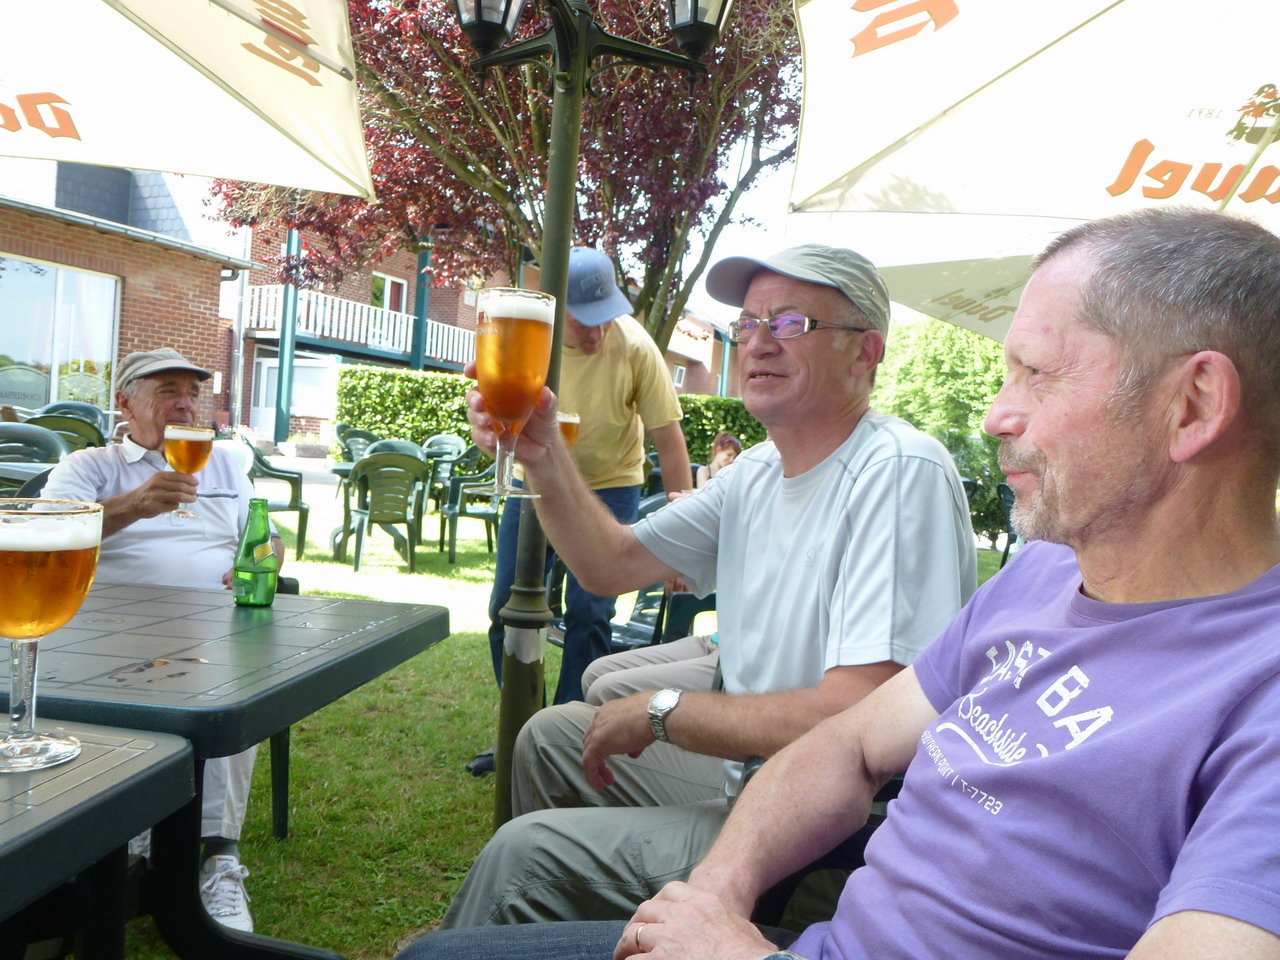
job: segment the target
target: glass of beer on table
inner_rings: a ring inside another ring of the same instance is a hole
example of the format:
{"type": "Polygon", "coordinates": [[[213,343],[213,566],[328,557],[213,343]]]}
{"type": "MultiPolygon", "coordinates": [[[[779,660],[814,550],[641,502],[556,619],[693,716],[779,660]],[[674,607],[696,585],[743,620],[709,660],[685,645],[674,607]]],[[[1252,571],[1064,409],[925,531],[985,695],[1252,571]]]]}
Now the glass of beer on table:
{"type": "MultiPolygon", "coordinates": [[[[175,471],[194,475],[204,468],[212,452],[215,431],[207,428],[169,424],[164,429],[164,455],[166,460],[175,471]]],[[[199,515],[187,509],[180,509],[172,512],[172,516],[188,519],[198,519],[199,515]]]]}
{"type": "Polygon", "coordinates": [[[34,730],[36,665],[39,639],[66,624],[78,612],[95,574],[102,529],[102,506],[96,503],[35,499],[0,499],[0,636],[10,639],[10,721],[8,735],[0,740],[0,773],[26,771],[50,766],[70,760],[80,752],[80,743],[73,737],[36,734],[34,730]]]}
{"type": "Polygon", "coordinates": [[[477,305],[476,372],[478,387],[497,434],[497,464],[493,488],[479,488],[473,492],[512,497],[537,497],[525,489],[511,485],[515,445],[520,432],[533,411],[545,381],[550,359],[554,320],[555,298],[545,293],[513,288],[488,288],[480,292],[477,305]]]}
{"type": "Polygon", "coordinates": [[[567,445],[571,447],[575,444],[580,428],[580,418],[579,414],[557,411],[557,417],[558,425],[567,445]]]}

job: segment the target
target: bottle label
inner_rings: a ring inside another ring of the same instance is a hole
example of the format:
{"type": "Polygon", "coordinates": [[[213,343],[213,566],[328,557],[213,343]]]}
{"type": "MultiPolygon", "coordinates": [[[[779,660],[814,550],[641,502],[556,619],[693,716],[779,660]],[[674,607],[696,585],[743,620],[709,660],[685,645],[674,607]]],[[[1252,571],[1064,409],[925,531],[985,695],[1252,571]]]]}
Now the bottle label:
{"type": "Polygon", "coordinates": [[[259,563],[264,559],[273,553],[273,548],[270,542],[265,542],[254,546],[252,555],[254,564],[259,563]]]}

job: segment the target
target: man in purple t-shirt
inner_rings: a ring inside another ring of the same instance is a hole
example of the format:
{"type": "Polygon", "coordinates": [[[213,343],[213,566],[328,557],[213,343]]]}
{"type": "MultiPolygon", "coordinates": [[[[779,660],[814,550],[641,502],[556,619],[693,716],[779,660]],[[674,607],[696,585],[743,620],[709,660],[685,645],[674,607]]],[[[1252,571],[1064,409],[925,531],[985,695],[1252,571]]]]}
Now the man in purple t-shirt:
{"type": "MultiPolygon", "coordinates": [[[[1076,227],[1041,254],[1005,343],[1008,376],[986,420],[1016,498],[1014,527],[1033,544],[977,594],[939,639],[914,663],[850,710],[830,718],[771,758],[739,799],[713,847],[686,883],[670,883],[626,924],[505,928],[472,945],[484,958],[606,958],[601,941],[613,936],[615,960],[637,955],[665,960],[750,960],[794,956],[817,960],[1073,960],[1077,958],[1280,958],[1280,858],[1273,855],[1280,802],[1280,539],[1274,502],[1280,464],[1280,239],[1253,224],[1204,210],[1146,210],[1076,227]],[[747,919],[759,893],[825,852],[865,821],[878,786],[905,769],[906,782],[847,885],[834,918],[794,938],[756,929],[747,919]]],[[[469,956],[452,941],[428,938],[413,958],[469,956]]]]}

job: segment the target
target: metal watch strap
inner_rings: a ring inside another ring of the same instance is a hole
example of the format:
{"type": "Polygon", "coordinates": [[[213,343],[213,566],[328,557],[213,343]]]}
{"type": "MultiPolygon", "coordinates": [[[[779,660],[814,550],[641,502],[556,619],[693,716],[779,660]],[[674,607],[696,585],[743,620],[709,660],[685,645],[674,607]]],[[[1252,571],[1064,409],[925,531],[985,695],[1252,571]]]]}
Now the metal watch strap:
{"type": "Polygon", "coordinates": [[[648,705],[648,716],[651,729],[656,739],[667,743],[671,742],[667,734],[665,726],[666,717],[679,703],[681,691],[669,687],[654,693],[650,698],[648,705]]]}

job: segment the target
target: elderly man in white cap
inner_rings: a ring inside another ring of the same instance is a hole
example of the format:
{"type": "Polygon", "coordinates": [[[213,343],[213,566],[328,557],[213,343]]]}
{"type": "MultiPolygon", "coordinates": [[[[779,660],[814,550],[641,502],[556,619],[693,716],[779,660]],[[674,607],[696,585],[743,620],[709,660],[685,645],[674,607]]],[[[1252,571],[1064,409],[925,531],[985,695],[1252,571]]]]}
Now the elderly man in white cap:
{"type": "MultiPolygon", "coordinates": [[[[561,410],[580,415],[580,429],[571,453],[594,496],[621,522],[633,522],[637,516],[641,486],[650,469],[644,450],[644,432],[649,433],[658,454],[665,489],[678,491],[692,488],[691,469],[681,425],[682,412],[663,356],[642,325],[631,316],[631,304],[616,284],[613,263],[606,254],[586,246],[571,249],[560,384],[561,410]]],[[[565,631],[562,663],[554,703],[582,699],[582,673],[592,661],[609,653],[616,594],[592,594],[570,571],[565,588],[565,631]]],[[[495,674],[500,682],[504,629],[499,610],[507,603],[514,578],[520,500],[507,500],[499,526],[496,569],[489,609],[491,623],[489,636],[495,674]]],[[[479,754],[467,767],[476,775],[492,771],[492,750],[479,754]]]]}
{"type": "MultiPolygon", "coordinates": [[[[697,495],[676,500],[633,526],[621,524],[593,502],[555,426],[556,400],[547,390],[516,448],[550,542],[589,589],[612,594],[678,575],[700,596],[717,589],[722,691],[664,689],[647,691],[594,706],[573,702],[541,711],[521,730],[513,760],[513,810],[520,815],[500,828],[481,853],[444,920],[443,928],[550,920],[623,919],[670,880],[684,878],[715,839],[738,790],[743,760],[773,754],[824,719],[852,705],[905,667],[936,636],[975,589],[976,557],[964,489],[944,447],[904,422],[870,410],[869,396],[889,326],[888,294],[874,266],[852,250],[805,244],[767,259],[731,258],[714,266],[706,281],[713,297],[743,309],[728,331],[738,350],[746,408],[768,428],[770,440],[744,452],[697,495]]],[[[495,438],[480,396],[469,394],[474,437],[484,447],[495,438]]]]}
{"type": "MultiPolygon", "coordinates": [[[[77,451],[51,471],[43,496],[103,503],[103,537],[96,577],[106,582],[136,582],[205,588],[226,587],[253,490],[245,473],[229,454],[216,448],[199,476],[172,471],[162,453],[166,425],[193,425],[197,416],[200,386],[212,374],[188,361],[174,349],[166,348],[128,354],[115,371],[115,401],[130,429],[120,444],[77,451]],[[199,498],[198,518],[182,518],[173,512],[199,498]]],[[[201,892],[206,908],[216,920],[236,930],[253,930],[243,880],[249,874],[239,861],[237,842],[243,824],[256,747],[239,755],[207,761],[204,769],[202,823],[204,841],[201,892]]],[[[277,556],[283,558],[282,541],[272,538],[277,556]]]]}

